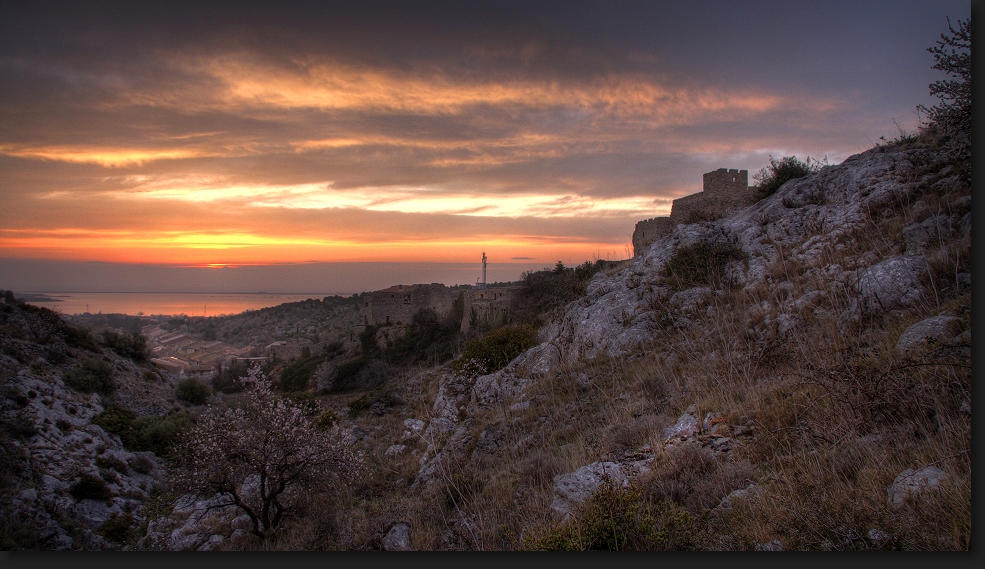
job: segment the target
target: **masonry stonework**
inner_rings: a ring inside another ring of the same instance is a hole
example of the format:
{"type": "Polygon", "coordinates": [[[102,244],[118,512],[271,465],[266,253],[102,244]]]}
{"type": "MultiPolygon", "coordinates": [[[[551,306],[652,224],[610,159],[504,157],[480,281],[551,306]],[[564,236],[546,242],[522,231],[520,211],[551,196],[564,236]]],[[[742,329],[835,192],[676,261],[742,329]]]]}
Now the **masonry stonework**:
{"type": "Polygon", "coordinates": [[[432,284],[398,285],[365,294],[363,310],[364,325],[384,326],[391,325],[403,325],[411,323],[414,314],[423,309],[433,309],[439,318],[447,316],[451,311],[455,299],[451,290],[441,283],[432,284]]]}
{"type": "Polygon", "coordinates": [[[703,191],[673,200],[670,217],[659,217],[641,221],[636,224],[633,236],[634,257],[640,255],[656,240],[670,233],[676,225],[715,220],[732,214],[754,203],[754,187],[748,185],[748,170],[720,168],[703,175],[703,191]]]}
{"type": "Polygon", "coordinates": [[[464,302],[464,312],[461,327],[462,332],[468,332],[472,326],[474,312],[476,322],[481,323],[497,324],[505,323],[511,311],[516,308],[517,292],[520,287],[512,286],[494,287],[473,289],[466,292],[464,302]]]}

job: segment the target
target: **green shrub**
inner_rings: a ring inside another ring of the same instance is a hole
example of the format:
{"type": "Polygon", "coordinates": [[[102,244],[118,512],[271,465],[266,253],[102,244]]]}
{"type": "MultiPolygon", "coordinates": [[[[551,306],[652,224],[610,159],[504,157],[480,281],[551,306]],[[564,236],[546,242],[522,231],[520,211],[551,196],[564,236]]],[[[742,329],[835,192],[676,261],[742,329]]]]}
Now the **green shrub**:
{"type": "Polygon", "coordinates": [[[773,194],[786,182],[793,179],[804,177],[817,171],[819,167],[810,165],[810,157],[805,163],[794,156],[788,156],[778,160],[770,156],[770,164],[752,177],[757,182],[756,199],[761,200],[773,194]]]}
{"type": "Polygon", "coordinates": [[[116,405],[110,405],[102,412],[96,415],[92,418],[91,422],[101,427],[108,432],[119,436],[124,446],[128,448],[132,447],[135,442],[134,422],[136,418],[136,414],[128,410],[116,405]]]}
{"type": "Polygon", "coordinates": [[[126,449],[132,451],[150,451],[159,456],[167,456],[171,447],[185,430],[193,425],[192,421],[185,412],[173,413],[165,417],[149,416],[138,416],[131,411],[112,404],[101,413],[93,417],[92,423],[98,425],[108,432],[118,435],[126,449]]]}
{"type": "Polygon", "coordinates": [[[674,251],[661,273],[671,287],[678,291],[688,289],[693,287],[713,285],[720,281],[729,262],[733,260],[743,260],[747,256],[736,244],[702,241],[691,245],[679,247],[674,251]]]}
{"type": "Polygon", "coordinates": [[[87,329],[69,325],[65,329],[65,340],[68,345],[94,352],[100,352],[101,348],[92,333],[87,329]]]}
{"type": "Polygon", "coordinates": [[[114,379],[115,371],[110,364],[102,360],[94,358],[88,358],[83,360],[80,366],[72,369],[64,375],[63,379],[68,386],[82,393],[97,393],[103,395],[111,395],[117,388],[114,379]]]}
{"type": "Polygon", "coordinates": [[[109,348],[122,357],[127,357],[138,363],[147,361],[150,353],[147,346],[147,339],[142,335],[128,332],[121,334],[111,330],[106,330],[101,333],[102,339],[101,344],[109,348]]]}
{"type": "MultiPolygon", "coordinates": [[[[441,320],[433,309],[427,308],[416,312],[412,317],[410,325],[406,327],[404,334],[396,339],[385,351],[386,360],[396,365],[408,365],[420,362],[436,365],[453,359],[458,349],[461,323],[461,315],[456,322],[453,318],[441,320]]],[[[462,304],[457,308],[460,316],[464,308],[461,295],[455,304],[462,304]]]]}
{"type": "Polygon", "coordinates": [[[495,372],[503,368],[519,355],[536,345],[536,331],[532,325],[511,325],[498,328],[479,338],[472,339],[465,344],[461,357],[452,365],[456,372],[472,375],[482,375],[495,372]]]}
{"type": "Polygon", "coordinates": [[[323,430],[328,430],[338,423],[339,417],[333,410],[326,410],[313,420],[312,424],[316,429],[323,430]]]}
{"type": "Polygon", "coordinates": [[[575,511],[571,520],[538,536],[527,538],[520,548],[532,550],[575,551],[602,550],[607,551],[662,551],[689,550],[694,548],[695,520],[686,510],[669,502],[654,504],[646,500],[642,489],[634,484],[626,488],[617,486],[606,480],[587,502],[575,511]]]}
{"type": "Polygon", "coordinates": [[[195,378],[186,378],[178,383],[174,392],[178,398],[192,405],[203,405],[208,401],[212,394],[211,386],[195,378]]]}
{"type": "Polygon", "coordinates": [[[379,387],[370,391],[355,401],[349,404],[347,415],[350,419],[354,419],[369,409],[375,404],[379,403],[385,406],[393,406],[401,403],[401,401],[395,394],[388,390],[381,387],[379,387]]]}
{"type": "Polygon", "coordinates": [[[86,474],[82,474],[79,481],[72,485],[69,492],[77,500],[91,499],[98,500],[105,500],[112,497],[112,493],[103,479],[86,474]]]}
{"type": "Polygon", "coordinates": [[[328,358],[326,354],[322,354],[312,357],[303,357],[293,362],[281,372],[279,382],[281,390],[285,392],[297,392],[306,390],[309,386],[310,379],[319,365],[328,358]]]}
{"type": "Polygon", "coordinates": [[[940,99],[941,103],[930,108],[921,105],[917,107],[928,115],[928,126],[944,137],[946,147],[952,158],[970,159],[972,123],[971,116],[972,90],[971,71],[971,18],[964,20],[958,20],[957,30],[948,19],[948,25],[951,35],[942,34],[936,45],[927,50],[934,55],[935,63],[932,69],[942,71],[949,75],[951,79],[936,81],[930,85],[930,94],[940,99]]]}
{"type": "Polygon", "coordinates": [[[99,527],[97,531],[102,537],[119,544],[125,544],[135,535],[134,518],[129,512],[125,514],[115,514],[110,517],[99,527]]]}
{"type": "Polygon", "coordinates": [[[133,457],[129,462],[129,467],[139,474],[150,474],[154,468],[154,462],[150,459],[143,455],[139,455],[133,457]]]}
{"type": "Polygon", "coordinates": [[[357,389],[372,389],[382,384],[390,377],[392,370],[385,362],[375,359],[362,357],[339,365],[330,392],[336,392],[347,391],[357,389]]]}
{"type": "Polygon", "coordinates": [[[111,455],[105,455],[96,457],[95,462],[96,466],[102,469],[109,469],[125,475],[128,471],[128,465],[123,461],[111,455]]]}
{"type": "Polygon", "coordinates": [[[140,451],[150,451],[161,457],[169,456],[172,448],[184,432],[191,428],[194,424],[189,416],[183,412],[176,412],[165,417],[145,416],[138,417],[133,424],[134,436],[133,447],[129,450],[140,451]]]}

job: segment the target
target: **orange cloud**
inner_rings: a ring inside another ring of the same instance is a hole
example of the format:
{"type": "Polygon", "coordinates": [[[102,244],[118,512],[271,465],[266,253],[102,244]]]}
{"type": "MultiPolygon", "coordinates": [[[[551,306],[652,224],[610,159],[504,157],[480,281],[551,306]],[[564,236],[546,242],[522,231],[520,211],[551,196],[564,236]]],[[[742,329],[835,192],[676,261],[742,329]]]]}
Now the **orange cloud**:
{"type": "Polygon", "coordinates": [[[587,260],[604,251],[622,259],[624,244],[595,242],[575,236],[550,237],[523,235],[475,236],[463,239],[413,239],[368,243],[325,238],[303,238],[242,232],[149,232],[68,229],[31,230],[0,229],[0,248],[6,257],[168,264],[208,266],[346,261],[411,261],[460,262],[472,260],[480,250],[505,259],[519,256],[544,259],[587,260]]]}
{"type": "Polygon", "coordinates": [[[642,74],[626,73],[584,82],[561,83],[555,80],[520,79],[472,81],[433,72],[427,74],[356,67],[334,62],[312,62],[290,69],[267,65],[237,53],[223,56],[178,60],[175,65],[190,73],[208,77],[207,87],[179,87],[173,92],[138,92],[127,95],[129,103],[200,110],[217,108],[224,111],[270,109],[356,110],[389,113],[456,114],[476,105],[533,107],[538,108],[563,107],[644,120],[655,125],[683,124],[716,113],[750,115],[811,105],[817,109],[817,101],[805,101],[762,92],[725,90],[711,87],[673,87],[664,85],[642,74]],[[214,90],[215,82],[222,86],[214,90]]]}
{"type": "Polygon", "coordinates": [[[209,155],[198,150],[184,149],[141,150],[119,147],[91,147],[64,145],[29,147],[8,146],[0,146],[0,154],[17,157],[78,163],[89,163],[107,167],[117,167],[135,165],[140,165],[148,161],[183,159],[209,155]]]}

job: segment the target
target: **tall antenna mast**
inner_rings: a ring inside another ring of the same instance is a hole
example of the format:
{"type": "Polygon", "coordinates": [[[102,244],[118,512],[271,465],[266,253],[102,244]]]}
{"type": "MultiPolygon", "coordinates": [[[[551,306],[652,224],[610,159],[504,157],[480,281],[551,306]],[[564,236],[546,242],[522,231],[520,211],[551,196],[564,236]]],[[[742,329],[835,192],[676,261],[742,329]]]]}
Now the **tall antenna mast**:
{"type": "Polygon", "coordinates": [[[482,257],[482,283],[481,288],[485,288],[487,283],[486,278],[487,257],[485,252],[483,252],[482,257]]]}

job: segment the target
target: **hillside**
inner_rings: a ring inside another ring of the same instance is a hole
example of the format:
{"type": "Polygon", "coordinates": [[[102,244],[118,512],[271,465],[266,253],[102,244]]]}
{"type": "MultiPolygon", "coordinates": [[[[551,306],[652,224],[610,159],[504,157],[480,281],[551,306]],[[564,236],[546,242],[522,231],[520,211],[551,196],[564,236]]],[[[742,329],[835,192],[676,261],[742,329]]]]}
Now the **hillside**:
{"type": "Polygon", "coordinates": [[[970,546],[971,445],[971,196],[963,167],[927,141],[903,140],[877,147],[783,185],[775,194],[726,219],[679,226],[622,270],[596,273],[586,292],[539,332],[538,343],[498,372],[477,376],[445,366],[404,370],[371,392],[334,395],[319,402],[338,414],[352,444],[366,454],[371,473],[344,489],[310,495],[292,520],[265,542],[225,538],[236,532],[235,510],[213,519],[206,530],[187,510],[172,512],[141,544],[170,550],[178,545],[173,536],[196,536],[189,547],[265,549],[378,549],[465,550],[568,549],[854,550],[861,549],[964,550],[970,546]]]}
{"type": "MultiPolygon", "coordinates": [[[[474,550],[561,549],[857,550],[862,549],[967,550],[971,539],[971,197],[966,164],[953,160],[927,136],[887,143],[783,185],[776,193],[725,219],[678,226],[629,263],[594,273],[583,296],[565,306],[549,306],[532,347],[495,373],[474,373],[463,363],[393,366],[369,387],[305,395],[311,419],[339,425],[346,444],[365,457],[365,473],[345,484],[288,491],[291,515],[264,541],[246,531],[246,517],[214,496],[193,496],[167,484],[168,448],[206,409],[178,396],[177,381],[140,363],[142,355],[118,336],[95,337],[24,303],[2,305],[3,516],[9,549],[111,549],[474,550]]],[[[337,307],[285,307],[223,320],[214,332],[224,338],[269,334],[273,322],[294,322],[297,311],[330,310],[311,319],[316,332],[350,311],[342,298],[337,307]]],[[[243,404],[240,396],[216,394],[209,402],[218,408],[243,404]]]]}

